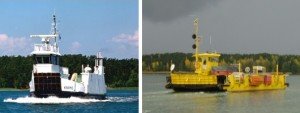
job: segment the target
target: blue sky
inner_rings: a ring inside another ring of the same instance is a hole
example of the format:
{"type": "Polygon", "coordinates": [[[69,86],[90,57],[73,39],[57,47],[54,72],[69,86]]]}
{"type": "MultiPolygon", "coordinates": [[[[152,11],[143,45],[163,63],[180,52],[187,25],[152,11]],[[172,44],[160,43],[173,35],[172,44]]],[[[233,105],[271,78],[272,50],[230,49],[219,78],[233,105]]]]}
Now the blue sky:
{"type": "Polygon", "coordinates": [[[61,34],[62,38],[60,42],[60,50],[62,54],[75,54],[94,55],[100,50],[104,56],[112,58],[138,58],[138,0],[74,0],[75,1],[67,0],[25,0],[1,0],[0,3],[0,55],[29,55],[33,48],[33,43],[41,41],[37,39],[31,39],[28,35],[35,34],[49,34],[51,30],[52,15],[55,9],[57,19],[59,22],[58,28],[61,34]]]}

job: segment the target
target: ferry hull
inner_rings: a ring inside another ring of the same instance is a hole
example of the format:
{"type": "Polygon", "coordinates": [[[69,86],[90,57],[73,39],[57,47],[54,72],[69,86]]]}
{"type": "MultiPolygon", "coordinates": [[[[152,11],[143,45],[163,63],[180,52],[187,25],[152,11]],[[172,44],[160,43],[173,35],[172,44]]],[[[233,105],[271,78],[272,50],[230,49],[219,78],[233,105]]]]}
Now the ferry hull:
{"type": "Polygon", "coordinates": [[[249,86],[241,87],[233,87],[235,88],[231,87],[224,87],[224,91],[225,90],[229,92],[236,92],[251,91],[256,91],[271,90],[282,90],[286,88],[288,86],[286,85],[284,86],[277,86],[273,87],[267,86],[253,87],[249,86]]]}
{"type": "Polygon", "coordinates": [[[215,75],[205,76],[199,76],[198,74],[190,73],[172,73],[171,75],[166,77],[166,79],[167,83],[165,87],[168,89],[172,89],[175,91],[220,91],[237,92],[250,91],[271,90],[281,90],[286,88],[290,85],[286,82],[286,75],[280,74],[282,75],[267,75],[270,77],[267,82],[266,76],[261,75],[256,77],[260,77],[264,80],[259,82],[262,82],[257,84],[257,81],[254,81],[250,78],[253,76],[248,75],[244,75],[237,78],[234,74],[238,74],[240,73],[235,73],[231,75],[227,76],[221,76],[211,77],[215,75]]]}
{"type": "Polygon", "coordinates": [[[250,91],[270,90],[281,90],[287,88],[289,85],[289,83],[286,83],[286,76],[282,74],[280,75],[269,75],[270,78],[268,83],[266,79],[268,77],[266,76],[259,75],[261,76],[256,76],[257,77],[261,77],[265,79],[264,81],[260,83],[257,81],[252,80],[251,77],[255,77],[255,76],[245,75],[242,77],[235,77],[232,75],[228,76],[228,80],[231,82],[229,82],[223,86],[223,89],[227,91],[233,92],[250,91]],[[243,79],[240,79],[241,78],[243,79]],[[256,84],[253,84],[254,83],[256,84]],[[258,83],[260,84],[257,84],[258,83]]]}
{"type": "Polygon", "coordinates": [[[83,98],[96,99],[102,100],[106,99],[106,95],[104,94],[86,94],[82,92],[70,92],[63,91],[59,92],[48,93],[38,92],[30,92],[30,97],[45,98],[46,98],[50,96],[55,96],[61,98],[77,97],[83,98]]]}
{"type": "Polygon", "coordinates": [[[34,81],[34,85],[33,85],[35,89],[33,90],[39,94],[44,94],[42,93],[48,94],[49,92],[49,94],[53,93],[56,94],[60,94],[62,92],[61,87],[61,82],[60,73],[33,73],[34,81]]]}
{"type": "Polygon", "coordinates": [[[175,91],[180,91],[184,92],[189,91],[224,91],[223,88],[217,85],[202,85],[204,84],[200,85],[194,84],[195,85],[188,84],[190,85],[180,85],[168,84],[167,83],[166,88],[171,89],[173,89],[175,91]]]}
{"type": "Polygon", "coordinates": [[[105,99],[105,93],[91,94],[89,93],[91,92],[85,93],[84,94],[84,90],[79,88],[80,89],[74,89],[78,91],[65,91],[71,89],[65,89],[67,88],[71,88],[80,87],[81,84],[76,83],[76,82],[61,78],[61,77],[60,73],[33,73],[33,79],[34,81],[31,88],[30,95],[32,97],[45,98],[50,96],[54,96],[62,98],[68,98],[72,96],[83,98],[87,98],[100,99],[100,100],[105,99]]]}
{"type": "Polygon", "coordinates": [[[238,85],[231,86],[229,85],[206,85],[200,84],[202,85],[196,84],[192,85],[188,84],[177,85],[171,84],[167,84],[165,87],[168,89],[173,89],[173,90],[178,92],[195,91],[222,91],[235,92],[252,91],[272,90],[282,90],[288,87],[289,85],[290,84],[286,83],[283,85],[272,86],[262,85],[258,86],[254,86],[238,85]]]}
{"type": "Polygon", "coordinates": [[[207,75],[203,75],[195,73],[171,73],[171,75],[167,77],[166,76],[167,84],[165,87],[168,89],[172,89],[176,91],[223,91],[222,85],[220,84],[218,84],[218,77],[216,76],[207,75]]]}

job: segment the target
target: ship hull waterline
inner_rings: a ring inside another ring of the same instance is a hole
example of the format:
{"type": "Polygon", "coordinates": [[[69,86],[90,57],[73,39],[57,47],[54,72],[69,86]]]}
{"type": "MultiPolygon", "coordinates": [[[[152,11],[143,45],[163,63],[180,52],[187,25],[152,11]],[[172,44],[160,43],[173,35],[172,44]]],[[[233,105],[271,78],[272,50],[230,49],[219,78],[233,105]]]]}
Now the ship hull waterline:
{"type": "Polygon", "coordinates": [[[172,89],[177,92],[185,92],[202,91],[207,91],[212,92],[210,91],[217,92],[222,92],[226,91],[231,92],[240,92],[249,91],[253,91],[276,90],[283,90],[289,86],[289,83],[286,83],[285,86],[281,87],[282,86],[274,87],[265,86],[259,87],[254,87],[248,86],[250,87],[236,87],[232,88],[226,85],[181,85],[167,84],[165,87],[168,89],[172,89]]]}
{"type": "Polygon", "coordinates": [[[274,90],[283,90],[289,87],[289,83],[286,83],[278,85],[273,84],[271,85],[266,85],[262,84],[258,86],[254,86],[242,84],[228,85],[230,84],[187,84],[189,83],[183,84],[173,84],[171,79],[171,75],[166,77],[167,83],[165,86],[165,88],[170,89],[172,89],[177,92],[188,92],[199,91],[218,92],[225,92],[223,91],[231,92],[235,92],[254,91],[265,91],[274,90]]]}
{"type": "Polygon", "coordinates": [[[30,92],[29,96],[31,97],[42,98],[46,98],[52,96],[58,97],[61,98],[79,97],[80,98],[93,99],[104,100],[106,99],[106,95],[104,93],[103,95],[99,94],[86,94],[82,92],[70,92],[64,91],[52,93],[45,93],[39,92],[33,91],[35,92],[30,92]]]}

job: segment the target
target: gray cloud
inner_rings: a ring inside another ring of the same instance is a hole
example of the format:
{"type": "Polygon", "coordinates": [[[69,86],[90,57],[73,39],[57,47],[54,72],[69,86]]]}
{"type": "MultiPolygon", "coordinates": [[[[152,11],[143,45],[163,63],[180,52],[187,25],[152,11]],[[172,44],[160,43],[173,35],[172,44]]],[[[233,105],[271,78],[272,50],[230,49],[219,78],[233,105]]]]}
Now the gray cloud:
{"type": "Polygon", "coordinates": [[[208,7],[213,5],[219,1],[220,0],[144,0],[143,3],[143,19],[144,19],[155,22],[162,22],[175,20],[175,19],[189,15],[196,11],[200,11],[208,7]]]}
{"type": "MultiPolygon", "coordinates": [[[[222,0],[212,7],[203,9],[199,8],[189,12],[177,12],[181,9],[166,8],[165,11],[162,7],[161,2],[156,2],[159,6],[155,6],[153,1],[154,9],[158,11],[148,11],[150,12],[159,12],[158,16],[153,16],[143,19],[143,54],[174,52],[193,52],[191,45],[194,43],[191,37],[193,30],[193,17],[188,15],[195,15],[199,16],[199,34],[204,37],[201,43],[200,50],[202,52],[210,50],[215,50],[222,53],[263,53],[261,52],[284,54],[300,54],[299,44],[300,40],[300,21],[299,8],[300,1],[294,0],[284,0],[286,1],[278,0],[222,0]],[[159,16],[159,15],[168,14],[169,11],[175,19],[168,21],[168,17],[159,16]],[[212,35],[212,48],[209,44],[209,36],[212,35]],[[175,11],[179,15],[173,14],[175,11]]],[[[161,0],[165,4],[171,1],[169,0],[161,0]]],[[[152,10],[146,7],[144,7],[143,11],[152,10]]],[[[197,0],[190,4],[199,4],[197,0]]],[[[215,4],[212,2],[208,2],[205,4],[215,4]]],[[[210,5],[205,5],[203,6],[207,7],[210,5]]],[[[169,3],[173,5],[176,3],[169,3]]],[[[144,0],[149,1],[153,0],[144,0]]]]}

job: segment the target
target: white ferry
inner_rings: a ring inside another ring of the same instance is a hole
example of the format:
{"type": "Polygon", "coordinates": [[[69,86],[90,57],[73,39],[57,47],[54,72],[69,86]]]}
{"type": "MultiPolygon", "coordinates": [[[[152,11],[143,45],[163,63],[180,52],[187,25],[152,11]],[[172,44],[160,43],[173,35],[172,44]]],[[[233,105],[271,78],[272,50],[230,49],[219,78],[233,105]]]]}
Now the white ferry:
{"type": "Polygon", "coordinates": [[[42,97],[55,96],[65,98],[73,96],[79,97],[99,99],[105,99],[106,93],[106,88],[103,62],[103,58],[100,52],[96,56],[94,70],[92,73],[92,69],[88,64],[85,68],[82,64],[82,73],[80,74],[74,73],[70,76],[68,67],[61,67],[59,63],[61,54],[60,55],[59,47],[57,41],[60,36],[57,30],[56,16],[53,14],[52,33],[49,35],[30,35],[30,37],[35,38],[41,38],[42,43],[38,44],[34,44],[34,51],[30,54],[34,57],[34,61],[32,74],[32,78],[29,84],[30,88],[30,96],[44,98],[42,97]]]}

